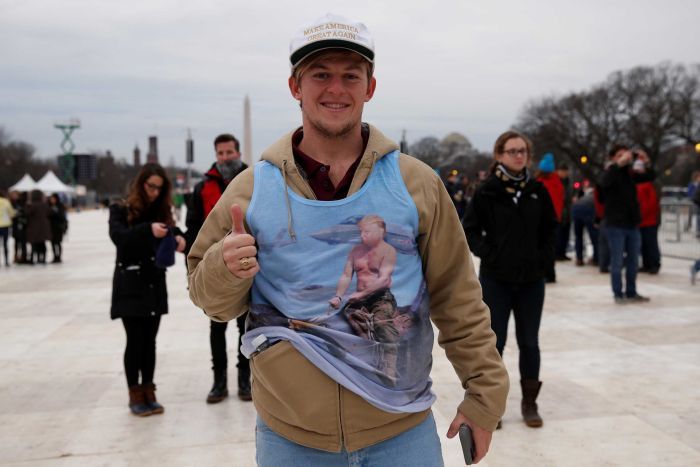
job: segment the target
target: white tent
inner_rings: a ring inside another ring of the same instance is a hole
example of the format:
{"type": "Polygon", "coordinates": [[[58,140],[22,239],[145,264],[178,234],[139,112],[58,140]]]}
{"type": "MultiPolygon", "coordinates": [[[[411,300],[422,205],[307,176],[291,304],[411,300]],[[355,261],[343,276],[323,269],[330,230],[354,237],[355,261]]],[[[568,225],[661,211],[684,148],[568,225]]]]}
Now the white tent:
{"type": "Polygon", "coordinates": [[[29,174],[25,174],[17,183],[9,188],[9,191],[13,191],[26,192],[30,191],[36,188],[37,184],[34,180],[29,174]]]}
{"type": "Polygon", "coordinates": [[[74,193],[74,188],[63,183],[53,172],[54,171],[49,170],[41,179],[36,185],[36,188],[42,191],[46,194],[57,193],[74,193]]]}

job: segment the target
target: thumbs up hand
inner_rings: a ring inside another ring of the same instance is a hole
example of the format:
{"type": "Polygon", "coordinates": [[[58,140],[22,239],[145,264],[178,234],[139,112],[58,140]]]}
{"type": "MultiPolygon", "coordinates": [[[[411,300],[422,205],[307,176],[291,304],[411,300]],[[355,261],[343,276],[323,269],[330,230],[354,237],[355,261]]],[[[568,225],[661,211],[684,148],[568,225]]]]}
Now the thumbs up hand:
{"type": "Polygon", "coordinates": [[[255,245],[255,238],[246,232],[244,227],[242,210],[238,204],[232,204],[230,211],[232,222],[232,232],[224,238],[223,245],[223,259],[229,271],[235,276],[242,279],[254,277],[259,271],[259,267],[256,256],[258,251],[255,245]]]}

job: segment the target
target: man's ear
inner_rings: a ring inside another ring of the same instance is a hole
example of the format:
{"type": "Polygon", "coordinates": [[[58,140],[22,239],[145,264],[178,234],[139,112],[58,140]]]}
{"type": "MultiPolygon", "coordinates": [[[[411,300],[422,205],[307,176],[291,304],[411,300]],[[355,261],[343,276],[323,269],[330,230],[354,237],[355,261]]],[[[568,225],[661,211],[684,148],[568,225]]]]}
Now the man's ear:
{"type": "Polygon", "coordinates": [[[367,91],[365,98],[365,102],[367,102],[371,100],[376,89],[376,78],[372,77],[369,83],[367,91]]]}
{"type": "Polygon", "coordinates": [[[301,101],[302,94],[301,93],[301,89],[295,77],[291,76],[290,76],[288,80],[289,89],[291,94],[296,100],[301,101]]]}

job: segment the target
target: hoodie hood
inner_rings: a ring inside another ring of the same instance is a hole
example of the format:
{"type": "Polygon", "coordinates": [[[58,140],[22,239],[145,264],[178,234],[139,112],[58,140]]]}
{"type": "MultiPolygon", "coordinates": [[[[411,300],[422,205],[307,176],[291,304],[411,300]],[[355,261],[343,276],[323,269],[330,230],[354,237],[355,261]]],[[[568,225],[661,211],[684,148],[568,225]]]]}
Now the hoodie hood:
{"type": "MultiPolygon", "coordinates": [[[[368,161],[372,161],[369,167],[373,166],[374,162],[390,152],[400,149],[398,145],[384,135],[375,127],[366,123],[362,124],[369,129],[369,137],[366,148],[357,170],[358,174],[362,168],[367,168],[368,161]]],[[[292,136],[299,129],[295,129],[281,138],[262,153],[261,159],[270,162],[282,170],[284,167],[284,162],[286,159],[288,174],[290,175],[295,172],[296,166],[292,163],[294,159],[292,147],[292,136]]],[[[354,191],[352,186],[350,194],[354,191]]],[[[309,154],[310,158],[315,155],[309,154]]]]}

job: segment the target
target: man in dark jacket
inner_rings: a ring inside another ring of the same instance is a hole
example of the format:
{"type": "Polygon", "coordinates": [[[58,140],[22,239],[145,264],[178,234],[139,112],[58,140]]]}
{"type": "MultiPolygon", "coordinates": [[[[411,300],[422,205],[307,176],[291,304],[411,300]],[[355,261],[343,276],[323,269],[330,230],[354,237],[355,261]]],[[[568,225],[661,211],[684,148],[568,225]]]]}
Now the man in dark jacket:
{"type": "MultiPolygon", "coordinates": [[[[240,159],[239,141],[232,134],[221,134],[214,141],[217,160],[205,175],[205,179],[195,186],[189,203],[186,220],[187,232],[186,232],[188,252],[204,222],[231,180],[248,167],[240,159]]],[[[227,354],[226,331],[228,323],[210,321],[210,343],[212,355],[214,378],[213,386],[206,399],[208,403],[217,403],[228,397],[227,379],[227,369],[228,363],[227,354]]],[[[238,347],[238,395],[241,400],[248,401],[252,400],[251,394],[249,361],[240,353],[241,337],[244,332],[247,312],[236,319],[239,332],[238,347]]]]}
{"type": "Polygon", "coordinates": [[[632,165],[635,159],[640,160],[647,166],[650,159],[642,150],[634,153],[626,146],[617,144],[609,152],[610,161],[607,168],[603,174],[600,184],[605,196],[605,222],[610,254],[610,274],[615,303],[645,302],[650,300],[638,294],[636,288],[637,263],[640,246],[640,234],[638,228],[641,218],[637,196],[636,183],[651,181],[656,177],[652,167],[642,173],[632,171],[632,165]],[[623,292],[621,271],[624,257],[626,276],[625,292],[623,292]]]}
{"type": "Polygon", "coordinates": [[[447,178],[445,182],[445,186],[451,198],[457,212],[459,219],[463,218],[467,203],[466,196],[463,187],[458,178],[458,170],[452,170],[447,178]]]}

